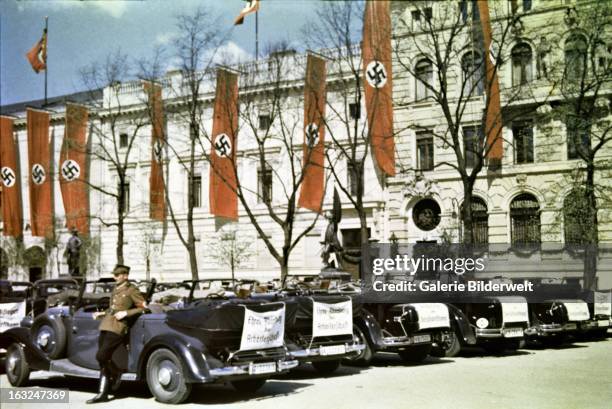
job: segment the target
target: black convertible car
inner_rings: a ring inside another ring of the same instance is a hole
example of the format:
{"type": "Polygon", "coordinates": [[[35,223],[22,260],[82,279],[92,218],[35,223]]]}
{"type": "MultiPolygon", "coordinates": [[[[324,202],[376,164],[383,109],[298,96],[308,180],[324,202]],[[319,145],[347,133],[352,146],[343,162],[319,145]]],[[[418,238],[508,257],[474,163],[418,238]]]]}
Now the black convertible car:
{"type": "MultiPolygon", "coordinates": [[[[116,364],[125,370],[121,380],[145,380],[151,392],[158,401],[166,403],[179,403],[188,398],[193,383],[231,382],[234,387],[241,390],[254,391],[263,385],[268,377],[295,367],[299,363],[288,354],[284,341],[284,333],[286,309],[285,303],[238,299],[227,299],[211,293],[209,297],[195,300],[186,307],[178,307],[172,304],[160,305],[137,317],[132,324],[127,347],[119,348],[112,357],[116,364]]],[[[67,308],[49,308],[43,315],[51,324],[45,326],[46,341],[44,346],[40,344],[40,331],[33,338],[33,328],[23,327],[13,328],[0,335],[0,348],[7,348],[6,371],[9,382],[16,387],[26,384],[31,370],[47,370],[78,377],[98,378],[99,368],[95,356],[99,334],[99,322],[94,320],[92,313],[108,308],[110,283],[96,282],[83,282],[78,298],[67,308]]]]}

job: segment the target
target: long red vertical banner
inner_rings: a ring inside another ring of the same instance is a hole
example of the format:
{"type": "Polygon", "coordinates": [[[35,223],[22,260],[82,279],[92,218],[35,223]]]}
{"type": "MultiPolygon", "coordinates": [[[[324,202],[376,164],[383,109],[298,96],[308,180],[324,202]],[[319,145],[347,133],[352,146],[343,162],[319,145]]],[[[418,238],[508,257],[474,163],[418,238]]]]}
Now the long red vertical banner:
{"type": "Polygon", "coordinates": [[[365,8],[362,47],[362,56],[364,69],[366,109],[367,113],[368,131],[372,148],[378,166],[386,175],[395,176],[395,147],[393,131],[392,69],[391,29],[390,6],[389,1],[367,1],[365,8]]]}
{"type": "Polygon", "coordinates": [[[47,112],[30,109],[28,107],[27,114],[28,152],[30,176],[29,181],[30,207],[30,223],[33,236],[52,238],[54,236],[53,223],[52,189],[51,158],[51,154],[49,132],[50,118],[47,112]]]}
{"type": "Polygon", "coordinates": [[[487,1],[477,1],[478,5],[482,29],[483,33],[486,74],[487,96],[487,109],[485,122],[487,139],[489,167],[494,168],[501,166],[503,154],[502,122],[499,85],[497,73],[495,67],[495,54],[493,53],[492,36],[488,3],[487,1]]]}
{"type": "Polygon", "coordinates": [[[143,85],[148,98],[148,106],[152,132],[151,139],[151,163],[150,186],[150,218],[154,220],[164,221],[166,216],[165,187],[163,173],[163,156],[165,140],[164,129],[164,115],[161,85],[145,81],[143,85]]]}
{"type": "Polygon", "coordinates": [[[298,206],[320,213],[324,192],[324,147],[325,125],[324,121],[326,102],[326,61],[309,53],[307,63],[304,90],[304,135],[303,158],[304,173],[298,202],[298,206]]]}
{"type": "Polygon", "coordinates": [[[213,118],[212,143],[210,157],[211,157],[209,198],[211,214],[234,220],[238,219],[236,167],[235,159],[236,155],[238,123],[238,75],[219,68],[217,72],[217,80],[213,118]]]}
{"type": "Polygon", "coordinates": [[[88,109],[83,106],[67,103],[66,108],[65,123],[65,132],[60,155],[59,168],[59,180],[66,218],[66,226],[70,229],[76,229],[81,236],[87,236],[89,232],[89,197],[88,174],[87,139],[88,109]]]}
{"type": "Polygon", "coordinates": [[[13,123],[13,119],[9,117],[0,116],[0,181],[2,184],[2,214],[4,226],[3,231],[4,236],[20,237],[22,235],[23,223],[21,196],[20,171],[18,164],[18,146],[14,138],[13,123]]]}

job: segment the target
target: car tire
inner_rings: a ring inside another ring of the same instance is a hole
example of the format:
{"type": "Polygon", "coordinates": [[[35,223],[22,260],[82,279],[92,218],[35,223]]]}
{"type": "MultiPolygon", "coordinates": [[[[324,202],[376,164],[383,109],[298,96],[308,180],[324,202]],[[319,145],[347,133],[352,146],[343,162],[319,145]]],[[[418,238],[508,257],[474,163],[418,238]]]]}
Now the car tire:
{"type": "Polygon", "coordinates": [[[239,392],[249,394],[253,394],[262,387],[266,382],[267,378],[255,378],[253,379],[245,379],[241,380],[231,381],[232,386],[239,392]]]}
{"type": "Polygon", "coordinates": [[[430,343],[426,345],[420,345],[409,347],[405,349],[397,351],[401,358],[405,363],[416,364],[423,362],[427,357],[432,347],[430,343]]]}
{"type": "Polygon", "coordinates": [[[353,329],[354,337],[358,343],[365,345],[365,348],[357,355],[353,357],[345,359],[345,364],[357,366],[364,367],[369,366],[374,355],[374,353],[371,342],[365,332],[358,326],[354,324],[353,329]]]}
{"type": "Polygon", "coordinates": [[[66,330],[63,322],[59,319],[53,319],[46,314],[42,314],[35,318],[31,328],[31,338],[35,344],[39,347],[44,354],[51,359],[57,359],[63,357],[66,347],[66,330]]]}
{"type": "Polygon", "coordinates": [[[12,343],[7,349],[5,360],[5,372],[9,381],[12,386],[19,387],[26,386],[29,380],[30,370],[25,354],[23,346],[17,343],[12,343]]]}
{"type": "Polygon", "coordinates": [[[336,371],[340,365],[340,360],[328,360],[324,361],[318,361],[312,362],[312,365],[315,369],[320,375],[329,375],[336,371]]]}
{"type": "Polygon", "coordinates": [[[438,357],[446,357],[448,358],[457,356],[461,350],[461,342],[457,333],[453,329],[449,333],[449,340],[445,345],[441,347],[443,353],[438,357]]]}
{"type": "Polygon", "coordinates": [[[177,355],[168,349],[162,348],[154,351],[149,357],[147,361],[146,372],[146,381],[150,391],[157,401],[170,404],[177,404],[182,402],[187,399],[191,391],[191,384],[186,382],[183,369],[180,361],[177,355]]]}

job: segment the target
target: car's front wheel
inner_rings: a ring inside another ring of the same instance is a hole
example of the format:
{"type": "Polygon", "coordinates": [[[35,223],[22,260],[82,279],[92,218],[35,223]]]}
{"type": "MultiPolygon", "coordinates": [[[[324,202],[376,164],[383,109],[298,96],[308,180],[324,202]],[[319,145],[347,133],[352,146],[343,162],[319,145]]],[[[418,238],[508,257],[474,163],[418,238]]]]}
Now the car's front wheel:
{"type": "Polygon", "coordinates": [[[5,371],[10,384],[16,387],[25,386],[28,382],[30,373],[30,369],[25,356],[25,352],[22,345],[14,343],[8,347],[5,360],[5,371]]]}
{"type": "Polygon", "coordinates": [[[186,382],[181,363],[178,357],[171,351],[165,348],[155,350],[148,358],[146,370],[146,379],[149,389],[157,401],[164,403],[177,404],[182,402],[187,399],[191,391],[191,384],[186,382]]]}
{"type": "Polygon", "coordinates": [[[361,350],[359,354],[353,357],[345,359],[345,364],[367,367],[370,363],[374,355],[374,352],[371,344],[365,332],[359,326],[355,325],[353,327],[353,336],[356,342],[365,346],[365,349],[361,350]]]}
{"type": "Polygon", "coordinates": [[[232,386],[238,391],[244,393],[250,394],[254,393],[262,387],[265,383],[267,379],[265,378],[256,378],[254,379],[246,379],[234,381],[231,382],[232,386]]]}

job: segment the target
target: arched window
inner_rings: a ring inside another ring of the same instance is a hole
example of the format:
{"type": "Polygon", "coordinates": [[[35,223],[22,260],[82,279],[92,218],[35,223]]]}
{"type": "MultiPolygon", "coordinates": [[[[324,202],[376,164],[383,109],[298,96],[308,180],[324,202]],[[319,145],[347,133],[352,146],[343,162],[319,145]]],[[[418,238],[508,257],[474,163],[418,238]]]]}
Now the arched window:
{"type": "Polygon", "coordinates": [[[422,59],[417,62],[415,69],[415,75],[416,79],[415,90],[415,99],[418,101],[425,99],[430,95],[429,91],[426,85],[427,84],[431,86],[433,82],[433,67],[431,61],[428,59],[422,59]]]}
{"type": "Polygon", "coordinates": [[[568,244],[583,244],[587,242],[588,232],[588,212],[584,210],[588,209],[584,192],[579,189],[574,189],[565,197],[563,205],[564,231],[564,241],[568,244]]]}
{"type": "Polygon", "coordinates": [[[532,244],[541,242],[540,227],[540,207],[536,198],[532,195],[527,193],[523,193],[514,198],[510,205],[511,231],[511,240],[512,244],[532,244]]]}
{"type": "Polygon", "coordinates": [[[512,80],[513,86],[517,86],[524,85],[532,81],[532,48],[526,43],[519,43],[513,48],[511,53],[512,63],[512,80]]]}
{"type": "Polygon", "coordinates": [[[577,81],[581,79],[587,68],[587,43],[583,35],[577,34],[572,34],[567,40],[565,44],[565,75],[567,80],[572,80],[577,81]]]}
{"type": "Polygon", "coordinates": [[[480,54],[473,52],[471,52],[464,55],[462,59],[463,85],[464,83],[463,92],[463,96],[482,95],[484,91],[484,65],[480,54]]]}
{"type": "MultiPolygon", "coordinates": [[[[473,229],[472,240],[472,244],[484,244],[488,243],[488,210],[486,202],[481,198],[473,195],[471,204],[472,214],[472,231],[473,229]]],[[[462,237],[465,233],[465,229],[462,222],[462,237]]],[[[460,211],[463,213],[463,204],[460,211]]]]}

